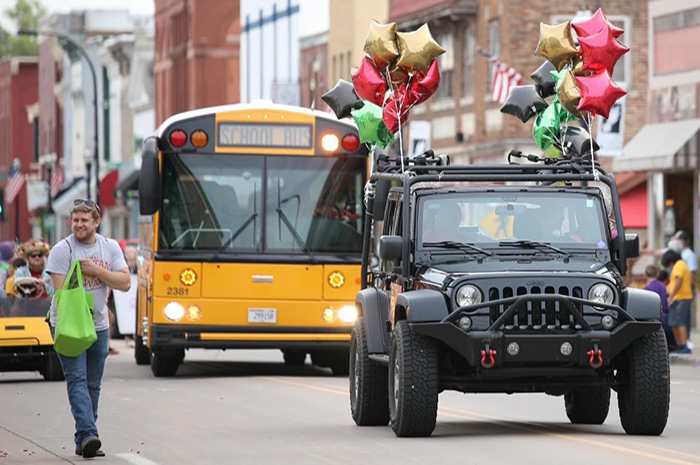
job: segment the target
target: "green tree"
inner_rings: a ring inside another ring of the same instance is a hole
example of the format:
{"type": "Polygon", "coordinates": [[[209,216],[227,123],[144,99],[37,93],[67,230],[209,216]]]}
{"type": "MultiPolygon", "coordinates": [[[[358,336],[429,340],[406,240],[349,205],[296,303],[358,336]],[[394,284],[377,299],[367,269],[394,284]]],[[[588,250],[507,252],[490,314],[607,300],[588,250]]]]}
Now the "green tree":
{"type": "MultiPolygon", "coordinates": [[[[16,29],[24,28],[37,29],[42,18],[47,12],[40,0],[15,0],[15,6],[5,9],[4,13],[13,24],[16,29]]],[[[0,26],[0,59],[10,56],[33,56],[38,55],[38,46],[36,37],[28,36],[20,36],[7,30],[0,26]]]]}

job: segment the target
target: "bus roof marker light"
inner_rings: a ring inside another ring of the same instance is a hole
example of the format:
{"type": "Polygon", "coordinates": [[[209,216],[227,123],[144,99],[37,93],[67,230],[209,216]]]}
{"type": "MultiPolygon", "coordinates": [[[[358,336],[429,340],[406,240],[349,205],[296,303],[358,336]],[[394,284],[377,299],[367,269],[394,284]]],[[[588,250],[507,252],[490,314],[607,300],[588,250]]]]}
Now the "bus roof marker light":
{"type": "Polygon", "coordinates": [[[322,136],[321,141],[321,145],[323,149],[327,152],[332,153],[338,150],[340,143],[339,139],[337,135],[332,133],[327,133],[322,136]]]}
{"type": "Polygon", "coordinates": [[[190,141],[193,146],[197,148],[201,148],[205,146],[208,141],[208,137],[205,131],[201,130],[194,130],[190,136],[190,141]]]}
{"type": "Polygon", "coordinates": [[[171,131],[169,138],[171,144],[175,147],[182,147],[187,141],[187,134],[183,130],[178,129],[171,131]]]}
{"type": "Polygon", "coordinates": [[[342,139],[341,144],[344,150],[348,152],[354,152],[359,146],[359,139],[356,135],[351,133],[352,134],[346,134],[342,139]]]}

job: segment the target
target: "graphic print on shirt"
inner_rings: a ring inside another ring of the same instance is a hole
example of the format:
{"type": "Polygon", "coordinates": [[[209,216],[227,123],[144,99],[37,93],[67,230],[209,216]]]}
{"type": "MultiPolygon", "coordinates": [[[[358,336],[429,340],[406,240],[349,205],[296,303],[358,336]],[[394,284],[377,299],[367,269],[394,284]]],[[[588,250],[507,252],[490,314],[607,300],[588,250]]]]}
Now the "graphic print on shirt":
{"type": "MultiPolygon", "coordinates": [[[[99,287],[102,283],[97,277],[93,275],[83,274],[83,284],[86,290],[89,289],[93,289],[99,287]]],[[[87,259],[93,261],[98,267],[109,270],[109,263],[94,256],[87,259]]]]}

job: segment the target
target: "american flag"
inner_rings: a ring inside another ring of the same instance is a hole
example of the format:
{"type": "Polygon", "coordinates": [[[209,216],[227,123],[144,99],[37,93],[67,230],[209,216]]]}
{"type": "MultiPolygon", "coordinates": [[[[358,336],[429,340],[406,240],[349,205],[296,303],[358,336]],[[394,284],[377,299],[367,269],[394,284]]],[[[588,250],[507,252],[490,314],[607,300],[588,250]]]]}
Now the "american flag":
{"type": "Polygon", "coordinates": [[[506,99],[511,86],[520,85],[523,81],[522,75],[516,71],[513,67],[503,62],[493,55],[487,52],[479,46],[478,51],[484,55],[492,64],[491,89],[493,100],[503,104],[506,99]]]}
{"type": "Polygon", "coordinates": [[[10,175],[9,179],[5,188],[5,201],[9,204],[13,202],[15,198],[19,193],[25,182],[24,176],[19,170],[15,171],[12,167],[10,170],[10,175]]]}
{"type": "Polygon", "coordinates": [[[56,165],[53,169],[51,173],[50,186],[51,196],[54,197],[57,195],[64,181],[64,176],[63,171],[60,166],[56,165]]]}

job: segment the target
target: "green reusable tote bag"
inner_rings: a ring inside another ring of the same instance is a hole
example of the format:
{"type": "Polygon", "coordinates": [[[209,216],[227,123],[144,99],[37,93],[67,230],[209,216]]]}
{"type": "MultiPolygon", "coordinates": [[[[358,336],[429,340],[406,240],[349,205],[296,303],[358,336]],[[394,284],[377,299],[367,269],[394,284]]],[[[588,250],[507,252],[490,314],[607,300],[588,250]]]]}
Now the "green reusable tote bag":
{"type": "Polygon", "coordinates": [[[56,320],[54,335],[54,348],[59,354],[70,357],[76,357],[92,345],[97,339],[91,310],[94,296],[84,290],[82,273],[80,267],[79,260],[75,259],[72,263],[63,285],[55,294],[56,320]]]}

